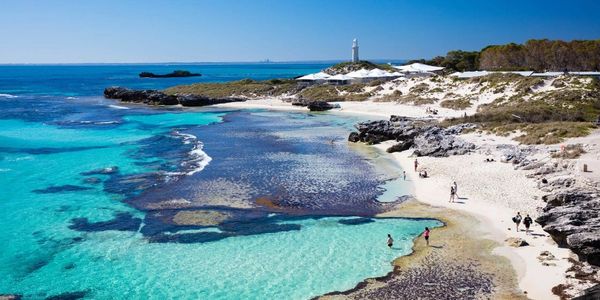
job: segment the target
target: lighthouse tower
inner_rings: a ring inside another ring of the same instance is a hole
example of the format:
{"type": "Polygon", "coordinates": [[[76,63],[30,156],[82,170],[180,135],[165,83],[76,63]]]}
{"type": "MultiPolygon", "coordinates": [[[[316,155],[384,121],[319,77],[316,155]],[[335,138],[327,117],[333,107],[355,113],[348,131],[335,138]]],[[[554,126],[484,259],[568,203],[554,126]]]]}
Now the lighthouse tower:
{"type": "Polygon", "coordinates": [[[356,38],[353,40],[352,51],[352,62],[355,63],[359,61],[358,46],[358,42],[356,38]]]}

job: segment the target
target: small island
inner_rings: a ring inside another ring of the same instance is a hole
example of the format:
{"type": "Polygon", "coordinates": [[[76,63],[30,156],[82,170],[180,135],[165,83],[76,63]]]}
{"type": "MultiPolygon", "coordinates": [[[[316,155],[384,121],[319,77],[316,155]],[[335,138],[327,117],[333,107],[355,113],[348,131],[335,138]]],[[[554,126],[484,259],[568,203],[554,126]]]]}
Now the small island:
{"type": "Polygon", "coordinates": [[[192,73],[188,71],[184,70],[177,70],[170,73],[164,74],[156,74],[149,72],[141,72],[138,77],[145,78],[163,78],[182,77],[191,77],[202,76],[202,74],[198,73],[192,73]]]}

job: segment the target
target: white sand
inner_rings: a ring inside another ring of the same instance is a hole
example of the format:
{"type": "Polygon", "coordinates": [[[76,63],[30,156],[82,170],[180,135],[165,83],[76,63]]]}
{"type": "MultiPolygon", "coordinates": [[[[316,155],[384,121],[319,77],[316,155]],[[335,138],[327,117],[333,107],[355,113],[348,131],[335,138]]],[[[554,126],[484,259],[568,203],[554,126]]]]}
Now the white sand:
{"type": "MultiPolygon", "coordinates": [[[[518,275],[519,287],[533,299],[559,299],[551,292],[551,288],[566,281],[565,274],[570,265],[566,259],[574,255],[570,250],[559,248],[536,222],[532,225],[533,235],[527,235],[523,232],[516,232],[511,219],[518,211],[524,216],[529,213],[534,220],[537,215],[537,209],[545,205],[541,199],[541,193],[536,187],[534,181],[526,177],[527,171],[515,171],[512,165],[499,162],[486,163],[483,159],[493,155],[497,161],[500,153],[490,153],[490,145],[499,144],[518,144],[508,138],[477,134],[463,136],[480,147],[481,153],[443,158],[419,157],[420,167],[427,170],[430,178],[422,179],[413,170],[413,158],[408,156],[412,151],[390,154],[407,173],[408,180],[412,181],[416,198],[427,204],[455,209],[471,214],[479,220],[484,237],[497,241],[501,246],[495,249],[496,254],[507,257],[511,262],[518,275]],[[522,237],[531,245],[519,248],[507,247],[504,240],[510,237],[522,237]],[[558,259],[550,262],[556,266],[544,266],[536,257],[543,251],[549,251],[558,259]],[[457,182],[460,199],[454,203],[448,203],[450,186],[453,181],[457,182]]],[[[457,111],[438,107],[439,112],[437,116],[426,115],[424,107],[384,102],[339,102],[341,109],[333,109],[332,113],[344,113],[368,115],[378,119],[387,119],[391,115],[400,115],[418,118],[431,117],[439,118],[456,117],[462,115],[466,111],[457,111]]],[[[277,110],[294,110],[307,111],[302,107],[296,107],[275,98],[264,100],[254,100],[218,105],[218,107],[239,108],[261,108],[277,110]]],[[[376,146],[383,151],[394,142],[387,142],[376,146]]]]}
{"type": "MultiPolygon", "coordinates": [[[[519,210],[523,216],[528,213],[535,219],[537,207],[543,206],[543,202],[539,199],[540,193],[533,181],[526,178],[524,171],[515,171],[511,165],[498,162],[487,163],[483,162],[487,155],[483,154],[475,154],[442,158],[419,157],[420,168],[426,169],[430,178],[425,179],[419,178],[413,167],[414,158],[409,156],[410,151],[391,154],[407,173],[409,180],[413,182],[415,196],[418,200],[431,205],[446,207],[466,212],[474,216],[481,222],[482,230],[486,237],[505,245],[504,240],[509,237],[522,237],[531,245],[526,247],[516,248],[505,246],[498,247],[494,252],[510,259],[519,277],[519,287],[533,299],[552,299],[559,298],[551,293],[551,288],[565,281],[565,272],[570,265],[566,259],[572,255],[569,249],[560,249],[535,222],[531,228],[536,236],[516,231],[511,220],[512,216],[519,210]],[[535,258],[544,250],[550,251],[558,260],[553,261],[557,266],[544,266],[535,258]],[[453,181],[457,181],[459,200],[454,203],[448,203],[450,186],[453,181]]],[[[384,143],[375,147],[383,150],[394,143],[384,143]]]]}

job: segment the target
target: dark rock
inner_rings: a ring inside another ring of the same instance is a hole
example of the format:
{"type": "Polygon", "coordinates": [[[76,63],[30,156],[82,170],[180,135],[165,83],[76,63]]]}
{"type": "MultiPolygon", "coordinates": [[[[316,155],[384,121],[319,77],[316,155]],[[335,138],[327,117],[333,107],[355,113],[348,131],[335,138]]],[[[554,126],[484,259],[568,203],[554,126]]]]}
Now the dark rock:
{"type": "Polygon", "coordinates": [[[312,101],[314,102],[310,102],[307,104],[307,108],[311,111],[324,111],[329,110],[334,108],[335,106],[332,105],[324,101],[312,101]]]}
{"type": "Polygon", "coordinates": [[[476,148],[473,144],[466,142],[455,136],[465,129],[475,126],[471,124],[461,124],[445,129],[430,121],[414,120],[406,117],[396,116],[391,116],[389,121],[383,120],[363,122],[354,125],[359,133],[352,133],[349,137],[349,141],[354,142],[363,142],[369,144],[375,144],[389,140],[395,140],[399,142],[397,145],[391,147],[387,152],[403,151],[410,148],[414,149],[414,154],[421,156],[442,156],[466,154],[476,148]]]}
{"type": "Polygon", "coordinates": [[[404,151],[409,149],[413,144],[411,141],[402,141],[386,149],[386,152],[391,153],[395,152],[399,152],[404,151]]]}
{"type": "Polygon", "coordinates": [[[169,95],[157,90],[135,90],[119,87],[109,87],[104,90],[104,96],[109,99],[117,99],[126,102],[142,103],[152,105],[175,105],[180,104],[183,106],[203,106],[224,103],[245,101],[245,99],[232,97],[220,98],[212,98],[196,95],[169,95]]]}

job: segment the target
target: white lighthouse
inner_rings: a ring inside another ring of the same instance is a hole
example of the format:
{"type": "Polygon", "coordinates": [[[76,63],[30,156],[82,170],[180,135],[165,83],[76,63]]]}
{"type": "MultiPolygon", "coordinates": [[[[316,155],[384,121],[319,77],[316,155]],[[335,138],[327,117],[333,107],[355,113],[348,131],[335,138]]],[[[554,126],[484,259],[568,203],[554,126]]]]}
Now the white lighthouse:
{"type": "Polygon", "coordinates": [[[355,63],[359,61],[358,44],[358,42],[356,38],[353,40],[352,51],[352,62],[355,63]]]}

